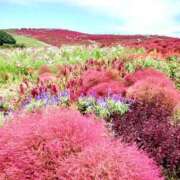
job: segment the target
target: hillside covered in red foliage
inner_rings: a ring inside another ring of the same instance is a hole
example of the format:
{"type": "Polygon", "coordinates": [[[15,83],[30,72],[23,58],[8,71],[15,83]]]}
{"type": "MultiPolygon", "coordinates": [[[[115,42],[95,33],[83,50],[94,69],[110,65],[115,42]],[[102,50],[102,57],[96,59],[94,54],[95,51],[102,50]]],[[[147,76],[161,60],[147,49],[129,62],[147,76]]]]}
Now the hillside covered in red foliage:
{"type": "Polygon", "coordinates": [[[149,52],[154,50],[155,49],[159,52],[163,54],[171,53],[178,54],[180,53],[180,38],[177,38],[164,36],[150,35],[152,36],[136,35],[108,35],[103,34],[99,35],[82,33],[68,30],[58,29],[17,29],[16,33],[21,35],[30,36],[37,39],[53,45],[56,46],[60,46],[66,44],[89,44],[93,42],[97,42],[98,43],[102,46],[108,46],[120,44],[125,46],[139,48],[143,47],[144,48],[149,52]]]}

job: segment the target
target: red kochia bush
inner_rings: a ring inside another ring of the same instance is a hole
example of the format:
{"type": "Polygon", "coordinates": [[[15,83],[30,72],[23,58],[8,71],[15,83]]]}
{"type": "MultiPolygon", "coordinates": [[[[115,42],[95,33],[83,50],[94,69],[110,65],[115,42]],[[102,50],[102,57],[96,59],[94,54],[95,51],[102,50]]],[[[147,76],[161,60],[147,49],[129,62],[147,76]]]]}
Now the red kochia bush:
{"type": "Polygon", "coordinates": [[[160,106],[155,105],[157,104],[142,102],[144,103],[138,103],[134,104],[130,111],[122,117],[114,117],[112,122],[113,124],[113,128],[117,135],[123,138],[126,143],[132,143],[136,142],[139,148],[145,150],[152,157],[170,173],[180,177],[179,171],[180,157],[180,126],[172,126],[170,120],[169,116],[169,112],[164,109],[160,106]]]}
{"type": "Polygon", "coordinates": [[[99,70],[89,69],[84,72],[79,79],[70,80],[67,84],[67,88],[71,91],[70,92],[71,99],[76,100],[79,96],[83,94],[84,95],[95,94],[99,96],[107,96],[107,95],[109,92],[114,93],[124,94],[125,88],[124,84],[123,82],[119,80],[119,75],[118,71],[114,70],[99,70]]]}
{"type": "Polygon", "coordinates": [[[82,84],[85,90],[87,90],[92,87],[100,83],[107,82],[114,80],[118,80],[118,73],[115,71],[107,71],[103,70],[99,71],[91,69],[83,73],[82,78],[83,81],[82,84]]]}
{"type": "Polygon", "coordinates": [[[127,89],[126,94],[127,96],[136,100],[143,101],[149,103],[153,102],[165,109],[171,112],[172,112],[174,108],[180,101],[180,93],[174,88],[167,85],[166,87],[166,83],[162,80],[161,82],[161,79],[157,78],[149,77],[151,78],[145,78],[147,79],[137,81],[136,83],[127,89]]]}
{"type": "Polygon", "coordinates": [[[71,110],[57,109],[46,109],[33,114],[19,116],[11,123],[6,125],[0,129],[0,179],[11,179],[15,180],[24,179],[40,180],[49,179],[66,179],[71,180],[92,179],[113,179],[117,180],[121,179],[134,180],[157,180],[162,179],[159,175],[159,170],[153,162],[142,152],[138,152],[135,147],[124,146],[121,142],[112,143],[111,137],[108,136],[103,121],[98,121],[93,117],[84,117],[78,112],[71,110]]]}
{"type": "Polygon", "coordinates": [[[105,139],[106,131],[101,121],[96,121],[92,118],[86,118],[80,115],[80,113],[75,111],[65,110],[49,109],[47,113],[44,109],[44,111],[40,113],[19,117],[11,124],[5,125],[5,127],[0,130],[0,179],[11,179],[15,180],[22,179],[45,179],[51,177],[52,179],[56,177],[56,172],[59,167],[59,163],[67,157],[80,152],[86,147],[96,144],[102,143],[105,139]]]}
{"type": "Polygon", "coordinates": [[[126,85],[130,86],[131,85],[132,85],[138,81],[141,80],[145,80],[145,79],[150,77],[155,79],[156,78],[157,78],[157,82],[160,81],[161,83],[162,85],[162,83],[167,86],[174,87],[174,85],[172,81],[163,73],[153,69],[149,68],[141,70],[139,70],[134,73],[131,73],[126,76],[125,77],[126,85]]]}
{"type": "Polygon", "coordinates": [[[120,142],[111,142],[103,144],[99,146],[89,147],[84,151],[78,154],[78,156],[73,156],[69,158],[63,163],[62,168],[58,172],[59,176],[63,177],[66,179],[74,179],[78,180],[85,179],[91,180],[95,179],[122,180],[157,180],[164,179],[160,175],[158,168],[154,164],[154,162],[150,159],[143,153],[138,151],[135,146],[128,146],[124,145],[120,142]]]}
{"type": "Polygon", "coordinates": [[[125,94],[125,86],[123,82],[119,80],[119,75],[117,71],[113,70],[110,71],[106,70],[96,71],[98,70],[87,70],[82,76],[82,90],[81,92],[86,95],[92,94],[96,94],[98,96],[106,96],[109,94],[107,93],[112,93],[121,94],[121,95],[125,94]]]}
{"type": "Polygon", "coordinates": [[[108,81],[110,82],[99,83],[98,85],[94,86],[91,88],[90,87],[86,93],[88,95],[92,95],[94,92],[96,95],[97,96],[102,96],[102,97],[106,96],[110,93],[114,94],[125,95],[126,88],[123,83],[121,83],[117,81],[108,81]]]}

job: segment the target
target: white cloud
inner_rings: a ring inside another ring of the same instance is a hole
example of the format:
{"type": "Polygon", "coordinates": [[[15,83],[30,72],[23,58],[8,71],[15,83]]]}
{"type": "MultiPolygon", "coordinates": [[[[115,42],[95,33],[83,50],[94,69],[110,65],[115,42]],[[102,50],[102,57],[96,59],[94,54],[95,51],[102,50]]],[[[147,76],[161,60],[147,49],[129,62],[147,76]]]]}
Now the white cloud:
{"type": "Polygon", "coordinates": [[[114,26],[114,31],[118,32],[122,32],[128,34],[136,33],[157,34],[172,34],[172,33],[180,30],[180,19],[178,23],[174,17],[179,14],[180,0],[5,0],[10,2],[24,4],[37,3],[35,2],[42,3],[48,2],[51,3],[62,3],[84,8],[88,11],[92,11],[94,13],[112,17],[117,21],[117,26],[114,26]],[[121,24],[122,20],[125,23],[121,24]]]}

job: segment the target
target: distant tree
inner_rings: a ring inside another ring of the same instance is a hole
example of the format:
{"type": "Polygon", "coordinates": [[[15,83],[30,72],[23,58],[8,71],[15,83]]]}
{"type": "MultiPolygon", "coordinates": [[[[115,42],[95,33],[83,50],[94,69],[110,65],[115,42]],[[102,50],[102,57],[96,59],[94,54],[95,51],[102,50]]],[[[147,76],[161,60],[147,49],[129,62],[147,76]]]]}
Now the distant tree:
{"type": "Polygon", "coordinates": [[[2,46],[4,44],[16,44],[16,40],[9,34],[7,32],[3,31],[0,30],[0,46],[2,46]]]}

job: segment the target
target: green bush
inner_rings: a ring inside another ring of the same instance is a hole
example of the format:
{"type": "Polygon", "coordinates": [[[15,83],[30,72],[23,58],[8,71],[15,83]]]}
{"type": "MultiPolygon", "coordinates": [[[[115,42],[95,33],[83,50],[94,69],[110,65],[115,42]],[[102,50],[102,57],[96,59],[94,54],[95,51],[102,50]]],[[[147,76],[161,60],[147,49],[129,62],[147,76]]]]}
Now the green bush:
{"type": "Polygon", "coordinates": [[[16,41],[11,35],[4,31],[0,31],[0,46],[2,46],[4,44],[16,44],[16,41]]]}

